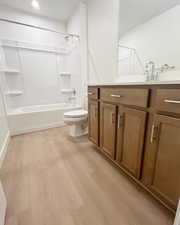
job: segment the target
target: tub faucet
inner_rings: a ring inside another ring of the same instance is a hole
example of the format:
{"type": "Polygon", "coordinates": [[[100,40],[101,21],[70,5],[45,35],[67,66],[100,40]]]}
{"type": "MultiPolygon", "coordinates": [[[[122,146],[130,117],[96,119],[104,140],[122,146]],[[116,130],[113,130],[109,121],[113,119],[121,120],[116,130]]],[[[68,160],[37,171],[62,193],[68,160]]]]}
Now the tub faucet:
{"type": "Polygon", "coordinates": [[[73,93],[74,97],[76,94],[76,90],[74,88],[73,93]]]}
{"type": "Polygon", "coordinates": [[[76,91],[77,90],[73,89],[72,95],[68,97],[68,101],[72,103],[74,103],[76,100],[76,91]]]}

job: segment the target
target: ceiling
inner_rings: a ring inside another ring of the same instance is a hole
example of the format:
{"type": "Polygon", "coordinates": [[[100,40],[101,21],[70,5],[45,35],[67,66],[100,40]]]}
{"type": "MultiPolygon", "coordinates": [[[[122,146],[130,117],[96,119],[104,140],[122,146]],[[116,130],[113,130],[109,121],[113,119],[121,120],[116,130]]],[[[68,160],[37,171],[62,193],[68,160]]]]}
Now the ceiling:
{"type": "Polygon", "coordinates": [[[65,21],[72,15],[73,11],[80,1],[81,0],[38,0],[40,6],[40,10],[34,10],[36,9],[32,8],[31,3],[32,0],[0,0],[0,4],[2,4],[14,8],[22,10],[25,12],[27,12],[43,16],[58,20],[65,21]]]}
{"type": "Polygon", "coordinates": [[[121,36],[122,35],[128,31],[136,26],[141,24],[147,21],[153,17],[158,15],[171,8],[176,5],[180,4],[180,0],[120,0],[120,22],[119,27],[120,31],[119,31],[121,36]]]}
{"type": "MultiPolygon", "coordinates": [[[[145,22],[155,16],[160,14],[170,8],[178,4],[180,4],[180,0],[120,0],[120,19],[119,30],[121,36],[128,31],[136,26],[145,22]]],[[[31,5],[31,0],[0,0],[0,4],[2,4],[14,8],[22,10],[25,12],[27,12],[47,17],[54,19],[63,21],[67,21],[72,14],[74,10],[81,0],[38,0],[40,6],[40,10],[35,10],[31,5]]]]}

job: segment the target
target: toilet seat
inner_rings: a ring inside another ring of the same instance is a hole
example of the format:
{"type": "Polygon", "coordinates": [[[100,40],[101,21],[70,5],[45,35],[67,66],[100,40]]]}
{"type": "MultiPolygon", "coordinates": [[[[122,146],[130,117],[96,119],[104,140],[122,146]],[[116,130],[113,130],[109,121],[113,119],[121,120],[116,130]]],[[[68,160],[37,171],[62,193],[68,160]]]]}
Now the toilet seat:
{"type": "Polygon", "coordinates": [[[84,110],[74,110],[76,111],[72,111],[64,113],[64,117],[67,118],[79,118],[86,117],[88,114],[88,112],[84,110]]]}

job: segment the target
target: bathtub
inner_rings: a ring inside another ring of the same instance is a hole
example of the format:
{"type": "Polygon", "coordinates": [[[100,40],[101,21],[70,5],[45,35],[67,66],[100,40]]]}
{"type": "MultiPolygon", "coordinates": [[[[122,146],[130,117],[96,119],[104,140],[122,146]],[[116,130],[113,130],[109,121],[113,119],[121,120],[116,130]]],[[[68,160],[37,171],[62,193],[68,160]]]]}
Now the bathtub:
{"type": "Polygon", "coordinates": [[[80,109],[81,108],[79,105],[75,105],[64,103],[59,104],[43,105],[28,106],[20,108],[14,109],[7,113],[9,127],[11,134],[11,135],[15,135],[22,134],[35,131],[38,131],[50,128],[63,126],[65,125],[63,121],[63,114],[68,111],[80,109]]]}

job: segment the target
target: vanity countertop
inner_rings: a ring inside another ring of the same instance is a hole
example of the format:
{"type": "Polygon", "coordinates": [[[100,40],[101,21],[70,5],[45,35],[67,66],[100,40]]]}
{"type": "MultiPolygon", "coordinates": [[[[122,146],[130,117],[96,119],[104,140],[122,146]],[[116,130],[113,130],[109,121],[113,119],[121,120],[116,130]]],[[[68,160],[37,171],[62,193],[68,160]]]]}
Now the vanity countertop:
{"type": "Polygon", "coordinates": [[[170,81],[157,81],[141,82],[127,82],[109,83],[111,82],[107,83],[95,84],[91,83],[93,84],[88,84],[88,86],[119,86],[123,85],[121,86],[126,85],[163,85],[163,84],[165,85],[172,84],[170,85],[175,84],[180,84],[180,80],[174,80],[170,81]]]}

